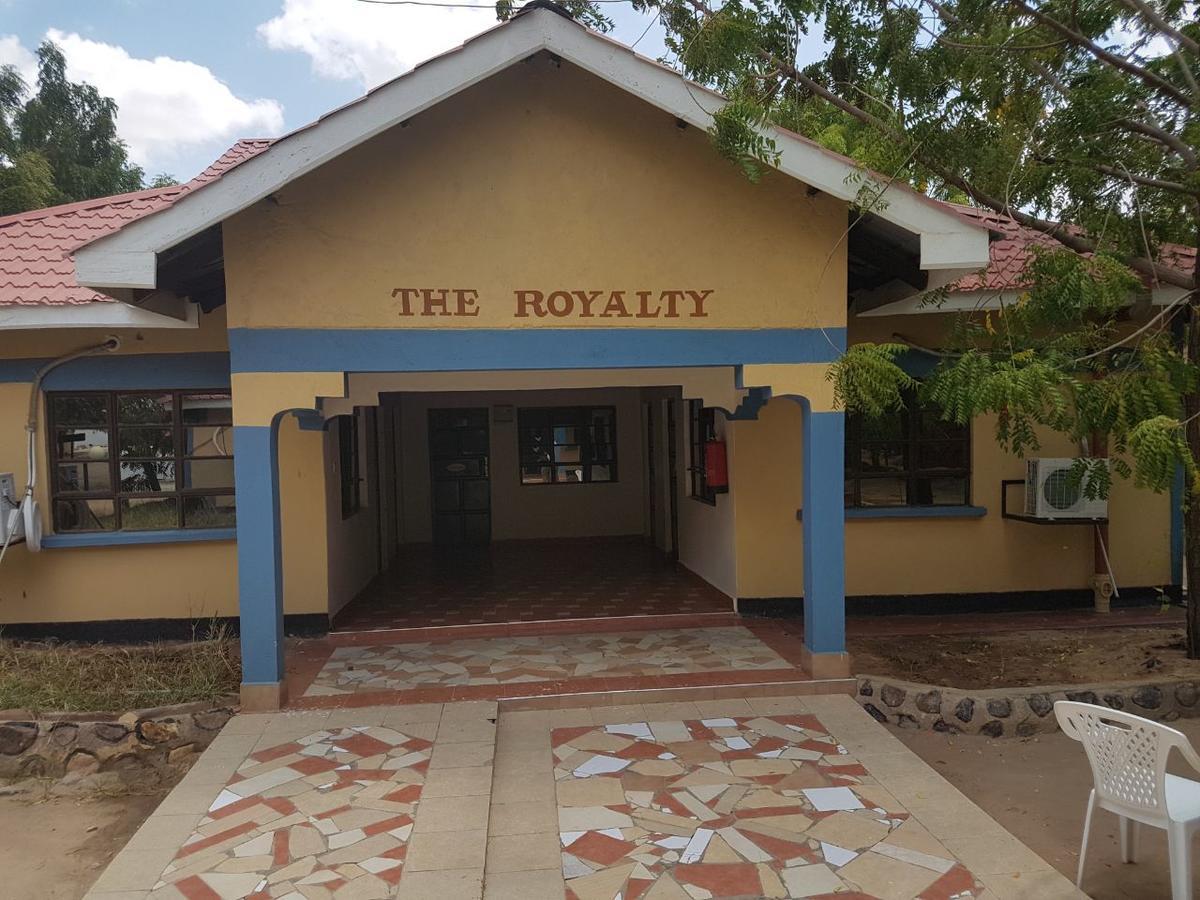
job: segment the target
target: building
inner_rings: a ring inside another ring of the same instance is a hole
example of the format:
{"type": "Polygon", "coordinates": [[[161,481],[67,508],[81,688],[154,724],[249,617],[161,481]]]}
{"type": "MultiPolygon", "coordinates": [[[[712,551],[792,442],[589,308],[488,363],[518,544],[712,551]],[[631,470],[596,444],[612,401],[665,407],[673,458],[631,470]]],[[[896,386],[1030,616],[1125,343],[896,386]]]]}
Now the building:
{"type": "MultiPolygon", "coordinates": [[[[950,598],[996,606],[1022,594],[1087,595],[1093,568],[1091,528],[1042,528],[1000,517],[1000,482],[1024,471],[993,444],[989,421],[957,430],[920,416],[866,430],[835,408],[826,369],[849,342],[903,336],[934,347],[949,315],[918,306],[912,298],[941,284],[985,293],[1008,260],[1006,224],[890,186],[886,205],[847,229],[860,178],[878,178],[795,134],[778,132],[781,166],[754,185],[715,154],[705,130],[722,99],[537,1],[518,16],[278,141],[242,141],[190,184],[31,212],[0,221],[0,471],[25,479],[25,423],[35,373],[53,359],[120,338],[45,374],[35,433],[43,552],[16,543],[0,565],[0,624],[78,634],[170,633],[172,623],[240,615],[247,706],[270,707],[282,701],[284,623],[320,627],[356,608],[377,626],[420,573],[461,573],[490,541],[486,569],[515,582],[564,578],[562,596],[629,593],[663,553],[699,578],[722,608],[804,610],[808,670],[817,676],[845,674],[845,597],[863,608],[944,603],[950,598]]],[[[1178,527],[1170,500],[1119,485],[1112,500],[1111,561],[1123,587],[1171,584],[1178,527]]],[[[412,591],[410,603],[438,604],[437,591],[412,591]]]]}

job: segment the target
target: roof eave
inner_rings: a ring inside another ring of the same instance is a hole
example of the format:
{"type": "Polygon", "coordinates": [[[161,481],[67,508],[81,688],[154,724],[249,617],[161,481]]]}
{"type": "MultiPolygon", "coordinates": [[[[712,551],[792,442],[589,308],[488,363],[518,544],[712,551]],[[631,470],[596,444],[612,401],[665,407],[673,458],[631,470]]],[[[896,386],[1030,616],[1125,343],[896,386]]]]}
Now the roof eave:
{"type": "MultiPolygon", "coordinates": [[[[651,60],[548,9],[540,7],[468,41],[463,47],[428,61],[355,102],[290,135],[217,180],[191,192],[172,205],[76,250],[77,281],[96,288],[155,288],[157,254],[236,213],[359,144],[543,49],[697,127],[707,130],[725,99],[651,60]]],[[[980,269],[988,263],[988,230],[902,185],[888,185],[876,214],[919,236],[921,268],[965,274],[980,269]]],[[[875,178],[882,187],[882,177],[864,172],[849,161],[789,132],[772,129],[771,135],[780,151],[779,170],[835,197],[852,203],[860,190],[853,175],[875,178]]]]}
{"type": "Polygon", "coordinates": [[[0,330],[39,330],[51,328],[128,328],[151,329],[196,329],[199,323],[198,308],[193,304],[186,304],[182,318],[121,302],[91,302],[79,304],[10,304],[0,306],[0,330]]]}

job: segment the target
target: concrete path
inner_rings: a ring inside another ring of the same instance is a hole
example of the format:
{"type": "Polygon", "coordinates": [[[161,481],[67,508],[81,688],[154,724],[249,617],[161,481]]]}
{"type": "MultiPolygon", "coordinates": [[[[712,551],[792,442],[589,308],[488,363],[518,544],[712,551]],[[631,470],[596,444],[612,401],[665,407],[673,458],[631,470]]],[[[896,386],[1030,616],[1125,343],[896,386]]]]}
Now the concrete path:
{"type": "Polygon", "coordinates": [[[910,752],[847,696],[834,695],[707,700],[573,709],[506,711],[490,701],[238,715],[95,883],[90,900],[269,898],[412,898],[514,900],[702,900],[722,898],[845,896],[933,900],[956,898],[1063,898],[1080,896],[1067,881],[910,752]]]}

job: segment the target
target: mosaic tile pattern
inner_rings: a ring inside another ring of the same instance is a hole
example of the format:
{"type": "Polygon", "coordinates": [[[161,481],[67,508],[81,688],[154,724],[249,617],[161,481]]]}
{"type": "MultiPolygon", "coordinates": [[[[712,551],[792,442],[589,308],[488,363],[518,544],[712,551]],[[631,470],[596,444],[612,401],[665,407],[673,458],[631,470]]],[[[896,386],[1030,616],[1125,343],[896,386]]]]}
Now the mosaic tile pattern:
{"type": "Polygon", "coordinates": [[[367,691],[404,690],[422,687],[511,684],[597,676],[646,676],[744,670],[791,669],[789,664],[744,627],[680,629],[639,632],[467,639],[445,642],[336,647],[303,696],[323,696],[367,691]]]}
{"type": "Polygon", "coordinates": [[[385,727],[353,727],[314,732],[303,738],[254,752],[243,762],[163,874],[150,897],[194,900],[356,898],[391,897],[400,879],[413,820],[431,754],[432,742],[385,727]]]}
{"type": "Polygon", "coordinates": [[[563,868],[567,900],[705,900],[709,898],[820,897],[944,900],[979,897],[984,887],[834,740],[813,715],[778,715],[558,728],[552,734],[563,868]]]}
{"type": "Polygon", "coordinates": [[[338,614],[335,624],[339,631],[355,631],[389,628],[541,621],[620,616],[731,612],[731,599],[695,576],[667,561],[663,554],[639,539],[618,539],[499,542],[480,548],[463,548],[447,555],[425,552],[409,552],[338,614]]]}

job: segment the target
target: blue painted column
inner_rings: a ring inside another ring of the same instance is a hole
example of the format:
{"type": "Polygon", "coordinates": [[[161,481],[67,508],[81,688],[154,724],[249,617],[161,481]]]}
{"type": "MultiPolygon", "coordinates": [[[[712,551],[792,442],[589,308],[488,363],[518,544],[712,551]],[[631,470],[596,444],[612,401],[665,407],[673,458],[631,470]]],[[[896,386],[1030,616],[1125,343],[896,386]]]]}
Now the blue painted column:
{"type": "Polygon", "coordinates": [[[832,662],[842,659],[845,652],[844,447],[844,415],[841,411],[813,412],[808,401],[802,401],[803,431],[803,516],[804,642],[809,655],[833,654],[832,662]]]}
{"type": "Polygon", "coordinates": [[[278,707],[285,699],[283,692],[284,664],[282,558],[277,457],[278,421],[269,426],[235,426],[234,430],[240,632],[243,672],[242,705],[260,709],[278,707]]]}

